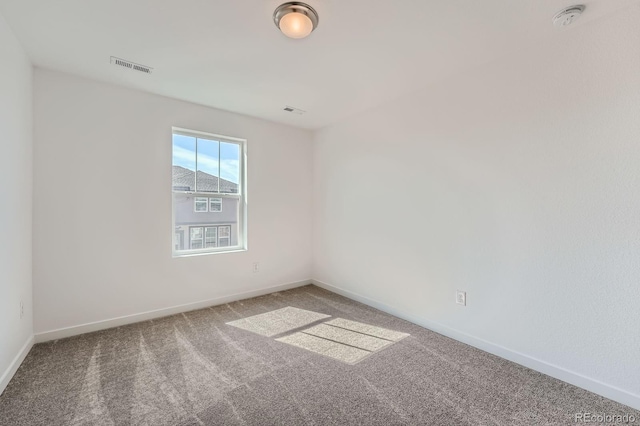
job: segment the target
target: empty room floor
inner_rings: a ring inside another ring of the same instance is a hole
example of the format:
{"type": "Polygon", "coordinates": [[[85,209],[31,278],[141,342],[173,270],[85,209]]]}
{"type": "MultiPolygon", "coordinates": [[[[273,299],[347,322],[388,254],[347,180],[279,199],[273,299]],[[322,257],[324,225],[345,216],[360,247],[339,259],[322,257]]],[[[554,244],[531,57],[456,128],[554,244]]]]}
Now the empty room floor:
{"type": "Polygon", "coordinates": [[[372,308],[314,286],[306,287],[37,345],[32,350],[0,399],[0,424],[5,425],[324,425],[447,425],[574,424],[575,412],[640,415],[638,411],[474,348],[372,308]]]}

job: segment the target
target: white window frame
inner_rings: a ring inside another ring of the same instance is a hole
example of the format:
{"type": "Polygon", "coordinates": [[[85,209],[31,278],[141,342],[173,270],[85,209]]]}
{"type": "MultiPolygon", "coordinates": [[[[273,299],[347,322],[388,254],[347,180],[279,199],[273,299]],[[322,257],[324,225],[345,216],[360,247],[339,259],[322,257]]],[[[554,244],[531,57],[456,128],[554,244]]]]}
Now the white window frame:
{"type": "MultiPolygon", "coordinates": [[[[172,244],[172,257],[185,257],[197,255],[236,252],[248,250],[247,231],[247,179],[247,140],[245,139],[186,129],[177,127],[172,127],[171,149],[173,150],[173,135],[178,135],[206,139],[238,145],[240,155],[238,193],[214,193],[208,192],[186,191],[172,190],[172,200],[175,200],[174,193],[191,194],[194,198],[194,212],[195,210],[195,198],[221,198],[221,209],[225,198],[238,201],[238,215],[236,224],[237,230],[237,245],[219,247],[219,230],[217,230],[217,247],[205,248],[206,230],[207,225],[198,225],[203,227],[203,249],[175,250],[175,244],[172,244]]],[[[175,233],[175,205],[172,205],[172,234],[175,233]]],[[[189,248],[191,245],[191,235],[190,226],[187,226],[189,230],[189,248]]],[[[207,210],[209,210],[211,200],[207,200],[207,210]]],[[[211,227],[228,226],[230,225],[211,225],[211,227]]],[[[229,244],[232,239],[230,233],[229,244]]]]}
{"type": "Polygon", "coordinates": [[[209,205],[210,201],[209,201],[208,197],[194,197],[194,212],[197,213],[205,213],[209,212],[209,205]],[[204,202],[205,204],[205,209],[203,210],[198,210],[196,206],[199,204],[197,203],[202,203],[204,202]]]}
{"type": "Polygon", "coordinates": [[[209,212],[215,213],[219,213],[223,211],[223,199],[218,197],[212,198],[214,197],[210,198],[209,197],[208,204],[209,208],[209,212]],[[219,210],[214,210],[210,207],[212,203],[219,204],[219,210]],[[220,200],[218,201],[212,201],[214,200],[220,200]]]}

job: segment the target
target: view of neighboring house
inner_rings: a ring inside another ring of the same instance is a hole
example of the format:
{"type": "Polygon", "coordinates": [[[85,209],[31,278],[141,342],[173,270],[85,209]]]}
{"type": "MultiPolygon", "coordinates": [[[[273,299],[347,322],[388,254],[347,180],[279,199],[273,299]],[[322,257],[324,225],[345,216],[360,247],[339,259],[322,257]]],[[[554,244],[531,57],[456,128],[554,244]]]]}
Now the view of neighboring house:
{"type": "Polygon", "coordinates": [[[237,246],[237,234],[239,200],[234,198],[225,198],[217,195],[222,194],[238,194],[238,184],[201,171],[196,173],[192,170],[179,166],[173,166],[173,178],[172,183],[174,203],[174,215],[175,223],[174,246],[175,250],[192,250],[216,247],[237,246]]]}

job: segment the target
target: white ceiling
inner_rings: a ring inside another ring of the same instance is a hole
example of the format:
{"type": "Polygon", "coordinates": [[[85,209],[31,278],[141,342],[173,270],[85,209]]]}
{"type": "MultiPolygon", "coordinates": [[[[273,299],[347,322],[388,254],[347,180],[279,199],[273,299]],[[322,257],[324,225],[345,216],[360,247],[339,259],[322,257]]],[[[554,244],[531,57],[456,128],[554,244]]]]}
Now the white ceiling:
{"type": "MultiPolygon", "coordinates": [[[[272,12],[283,0],[0,0],[0,11],[14,31],[35,65],[305,128],[322,127],[411,91],[437,83],[445,76],[464,72],[496,58],[537,43],[550,43],[574,27],[556,30],[550,20],[563,7],[573,5],[571,1],[537,0],[306,0],[319,12],[320,22],[317,30],[305,40],[288,39],[277,30],[272,20],[272,12]],[[147,75],[111,65],[110,55],[153,67],[153,74],[147,75]],[[286,104],[309,111],[301,117],[281,110],[286,104]]],[[[638,0],[587,0],[585,13],[574,26],[582,25],[638,0]]]]}

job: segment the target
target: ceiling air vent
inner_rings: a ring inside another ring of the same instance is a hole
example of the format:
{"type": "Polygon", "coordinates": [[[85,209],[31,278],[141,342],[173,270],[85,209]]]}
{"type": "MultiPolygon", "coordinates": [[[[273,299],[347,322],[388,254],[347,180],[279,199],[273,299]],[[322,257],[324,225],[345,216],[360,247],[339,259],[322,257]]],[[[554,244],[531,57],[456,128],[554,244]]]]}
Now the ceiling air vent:
{"type": "Polygon", "coordinates": [[[301,109],[289,106],[285,106],[285,107],[283,110],[291,113],[299,115],[303,115],[306,111],[302,110],[301,109]]]}
{"type": "Polygon", "coordinates": [[[129,69],[146,73],[151,75],[153,68],[143,65],[139,64],[112,56],[111,59],[111,64],[118,65],[129,69]]]}

